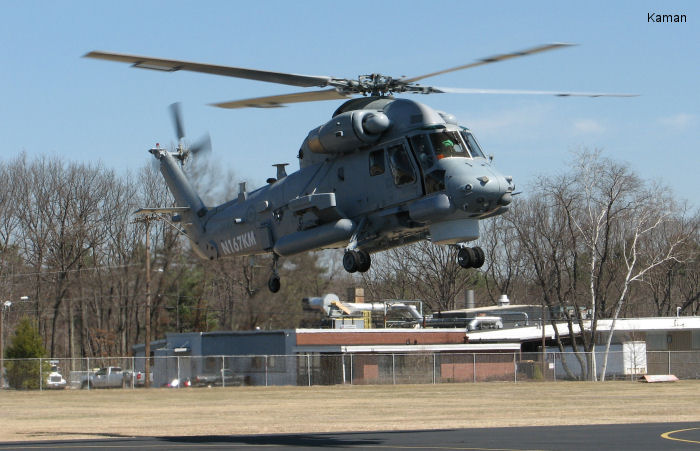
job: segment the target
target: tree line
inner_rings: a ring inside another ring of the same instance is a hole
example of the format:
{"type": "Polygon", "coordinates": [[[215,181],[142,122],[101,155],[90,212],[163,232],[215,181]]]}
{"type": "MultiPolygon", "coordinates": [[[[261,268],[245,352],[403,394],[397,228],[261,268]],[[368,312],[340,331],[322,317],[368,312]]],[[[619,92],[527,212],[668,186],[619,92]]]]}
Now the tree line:
{"type": "MultiPolygon", "coordinates": [[[[494,304],[499,295],[506,292],[514,302],[541,305],[567,312],[570,328],[588,318],[652,315],[695,314],[700,310],[698,212],[689,211],[668,189],[640,178],[628,166],[605,158],[598,151],[581,151],[563,173],[544,176],[525,193],[518,196],[507,214],[481,222],[482,234],[478,244],[487,251],[487,264],[480,270],[464,270],[456,263],[456,249],[423,242],[375,254],[370,272],[354,277],[342,271],[340,251],[307,253],[281,260],[282,291],[274,295],[265,288],[272,259],[240,257],[205,262],[193,256],[186,238],[166,220],[151,224],[152,309],[151,320],[154,340],[168,332],[267,329],[312,326],[317,318],[302,310],[301,298],[335,292],[342,296],[350,286],[364,286],[367,301],[387,299],[423,299],[428,313],[461,307],[465,289],[474,289],[480,305],[494,304]]],[[[33,319],[50,357],[129,355],[132,345],[144,342],[145,308],[145,226],[134,220],[134,210],[146,206],[168,206],[173,203],[159,173],[149,165],[136,173],[119,174],[99,164],[68,162],[49,156],[30,158],[23,154],[0,164],[0,299],[13,302],[6,316],[6,336],[24,316],[33,319]]],[[[187,169],[209,205],[230,197],[235,186],[233,176],[203,162],[187,169]],[[226,179],[224,188],[216,181],[226,179]]],[[[591,335],[575,345],[590,350],[596,345],[591,335]]]]}

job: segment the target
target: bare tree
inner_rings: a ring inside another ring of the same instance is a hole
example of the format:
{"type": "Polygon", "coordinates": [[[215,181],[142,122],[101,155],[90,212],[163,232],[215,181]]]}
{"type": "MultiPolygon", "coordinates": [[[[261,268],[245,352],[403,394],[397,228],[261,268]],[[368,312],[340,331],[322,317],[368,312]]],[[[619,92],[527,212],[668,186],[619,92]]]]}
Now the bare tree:
{"type": "Polygon", "coordinates": [[[422,299],[432,311],[454,310],[457,297],[463,293],[466,287],[474,286],[480,278],[478,271],[464,269],[457,263],[457,249],[450,246],[439,246],[426,241],[392,249],[376,256],[369,272],[364,275],[363,280],[374,298],[409,299],[422,299]]]}
{"type": "Polygon", "coordinates": [[[20,250],[17,244],[20,225],[17,209],[21,198],[21,192],[24,188],[20,178],[26,156],[22,155],[8,164],[0,162],[0,291],[11,298],[13,297],[14,275],[18,269],[22,269],[20,250]]]}
{"type": "MultiPolygon", "coordinates": [[[[687,261],[692,227],[685,225],[679,229],[679,224],[684,223],[685,212],[677,209],[671,198],[659,187],[648,188],[627,166],[602,157],[600,151],[583,151],[576,153],[571,170],[555,177],[549,176],[541,178],[529,199],[520,199],[503,218],[503,223],[493,230],[494,237],[489,247],[490,253],[501,256],[505,269],[495,265],[489,269],[490,277],[497,286],[511,286],[512,273],[537,285],[544,305],[557,317],[566,318],[570,337],[580,335],[580,339],[570,341],[581,366],[583,378],[595,380],[597,376],[596,362],[594,357],[598,318],[616,318],[629,298],[630,290],[654,269],[673,262],[687,261]],[[517,243],[513,243],[511,230],[517,235],[517,243]]],[[[563,350],[562,342],[555,327],[559,348],[563,350]]]]}
{"type": "Polygon", "coordinates": [[[643,311],[660,316],[675,314],[677,308],[679,313],[687,312],[696,314],[700,305],[700,243],[698,232],[700,225],[700,216],[697,214],[692,217],[677,216],[669,219],[659,230],[659,240],[666,243],[678,234],[687,233],[689,238],[687,243],[681,248],[677,259],[672,259],[662,263],[651,269],[640,281],[643,285],[639,292],[639,296],[650,297],[649,307],[643,311]]]}
{"type": "Polygon", "coordinates": [[[518,238],[518,232],[507,216],[499,216],[487,221],[483,221],[480,240],[487,256],[486,265],[483,271],[486,275],[484,287],[491,303],[495,304],[500,294],[507,294],[512,298],[523,303],[535,302],[540,303],[540,298],[530,299],[529,281],[532,277],[530,266],[526,263],[527,259],[524,248],[518,238]]]}
{"type": "MultiPolygon", "coordinates": [[[[575,336],[584,329],[584,320],[579,303],[579,297],[582,292],[580,270],[582,257],[578,246],[576,234],[564,211],[569,204],[560,204],[557,196],[553,196],[552,192],[538,191],[529,199],[521,199],[505,217],[516,234],[521,249],[522,265],[526,269],[522,274],[533,286],[540,298],[540,302],[551,312],[550,318],[552,325],[565,318],[570,338],[575,336]]],[[[590,368],[585,355],[592,345],[591,337],[583,335],[581,341],[572,340],[571,345],[582,371],[581,377],[586,378],[590,368]]],[[[558,327],[554,327],[555,339],[560,351],[565,352],[564,343],[558,327]]],[[[564,178],[548,189],[556,193],[569,186],[564,178]],[[561,189],[554,189],[555,185],[561,189]]],[[[569,377],[574,378],[574,374],[565,367],[569,377]]]]}
{"type": "Polygon", "coordinates": [[[627,301],[630,288],[634,283],[643,281],[645,276],[654,269],[668,262],[683,262],[683,249],[694,237],[696,230],[690,230],[686,227],[674,228],[670,234],[666,227],[680,211],[676,208],[670,195],[660,195],[658,187],[650,190],[637,192],[634,199],[618,232],[621,245],[621,259],[624,265],[620,291],[613,308],[611,327],[607,335],[605,348],[604,361],[601,373],[601,380],[605,379],[608,355],[617,320],[623,304],[627,301]]]}

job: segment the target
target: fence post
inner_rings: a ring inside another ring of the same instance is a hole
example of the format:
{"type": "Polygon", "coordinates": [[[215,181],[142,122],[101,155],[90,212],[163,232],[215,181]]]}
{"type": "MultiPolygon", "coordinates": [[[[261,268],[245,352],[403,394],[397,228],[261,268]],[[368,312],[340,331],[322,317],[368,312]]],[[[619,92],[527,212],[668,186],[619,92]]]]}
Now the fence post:
{"type": "Polygon", "coordinates": [[[225,358],[222,354],[221,357],[221,368],[220,373],[222,381],[222,387],[225,387],[225,379],[224,375],[225,363],[225,358]]]}
{"type": "Polygon", "coordinates": [[[668,354],[668,373],[666,374],[672,374],[671,367],[671,352],[669,349],[668,354]]]}
{"type": "Polygon", "coordinates": [[[351,352],[350,357],[350,384],[353,385],[353,355],[351,352]]]}
{"type": "Polygon", "coordinates": [[[395,379],[395,355],[396,354],[392,353],[392,379],[394,386],[396,382],[395,379]]]}
{"type": "Polygon", "coordinates": [[[310,354],[307,354],[307,372],[308,382],[308,386],[310,386],[312,385],[311,380],[311,371],[310,358],[310,354]]]}
{"type": "Polygon", "coordinates": [[[433,352],[433,368],[432,383],[435,384],[436,384],[436,354],[437,353],[433,352]]]}
{"type": "Polygon", "coordinates": [[[132,376],[131,380],[132,384],[132,391],[135,387],[136,372],[135,367],[135,357],[132,356],[131,359],[131,372],[132,376]]]}
{"type": "Polygon", "coordinates": [[[90,365],[89,363],[90,359],[88,356],[86,361],[87,369],[86,375],[87,381],[87,387],[89,391],[91,389],[90,376],[91,372],[90,369],[90,365]]]}
{"type": "Polygon", "coordinates": [[[268,357],[269,356],[265,355],[265,386],[268,386],[268,357]]]}
{"type": "Polygon", "coordinates": [[[557,353],[555,352],[552,353],[553,357],[553,379],[555,382],[557,381],[556,376],[556,359],[557,353]]]}
{"type": "Polygon", "coordinates": [[[517,369],[518,371],[516,359],[516,354],[514,351],[513,355],[514,373],[514,382],[517,383],[517,369]]]}
{"type": "Polygon", "coordinates": [[[477,379],[476,372],[476,353],[473,353],[473,382],[476,383],[476,377],[477,379]]]}
{"type": "Polygon", "coordinates": [[[42,365],[42,359],[40,356],[39,361],[39,379],[40,391],[43,391],[43,384],[42,365]]]}
{"type": "Polygon", "coordinates": [[[346,383],[346,372],[345,357],[345,353],[341,354],[342,362],[342,384],[345,385],[346,383]]]}

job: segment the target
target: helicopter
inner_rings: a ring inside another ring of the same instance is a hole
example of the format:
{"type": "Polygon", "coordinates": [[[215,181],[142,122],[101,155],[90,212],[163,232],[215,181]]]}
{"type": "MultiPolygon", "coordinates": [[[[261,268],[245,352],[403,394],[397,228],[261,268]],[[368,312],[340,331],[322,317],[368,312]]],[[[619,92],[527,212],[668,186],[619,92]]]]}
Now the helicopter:
{"type": "Polygon", "coordinates": [[[479,221],[506,213],[516,193],[513,178],[498,172],[468,127],[459,124],[455,116],[410,99],[395,97],[399,94],[463,93],[468,94],[534,94],[559,96],[628,97],[632,94],[445,88],[418,84],[425,78],[561,48],[573,44],[554,43],[480,59],[464,65],[413,77],[392,77],[376,73],[359,76],[355,79],[304,75],[98,51],[88,52],[85,57],[128,63],[137,68],[171,72],[183,70],[310,88],[324,89],[211,104],[223,108],[272,108],[291,103],[327,100],[345,100],[326,123],[311,130],[298,151],[299,170],[287,175],[285,163],[274,164],[277,174],[261,187],[249,192],[245,183],[240,183],[237,198],[213,207],[205,205],[182,170],[188,157],[210,147],[209,141],[190,147],[184,146],[184,130],[178,105],[174,104],[171,109],[179,142],[174,152],[157,146],[150,149],[175,200],[176,208],[141,208],[137,214],[172,214],[172,220],[181,224],[197,255],[205,260],[231,256],[273,254],[268,287],[273,294],[281,289],[278,267],[278,258],[319,249],[344,248],[343,267],[349,273],[369,271],[373,253],[423,240],[458,247],[457,261],[462,268],[479,268],[485,263],[485,252],[478,246],[470,247],[466,244],[479,238],[479,221]]]}

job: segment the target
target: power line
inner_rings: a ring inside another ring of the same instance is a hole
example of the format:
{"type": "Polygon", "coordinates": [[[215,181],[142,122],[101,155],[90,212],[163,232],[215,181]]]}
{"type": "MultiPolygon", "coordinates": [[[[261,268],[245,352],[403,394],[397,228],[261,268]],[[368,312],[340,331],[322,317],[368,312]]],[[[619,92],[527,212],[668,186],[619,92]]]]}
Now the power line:
{"type": "Polygon", "coordinates": [[[8,279],[14,277],[23,277],[41,275],[46,275],[66,273],[80,272],[87,271],[95,271],[105,269],[115,269],[133,267],[137,266],[141,266],[141,264],[126,264],[124,265],[105,265],[92,267],[88,268],[84,268],[61,271],[42,271],[30,273],[11,274],[4,276],[0,277],[0,280],[8,279]]]}

